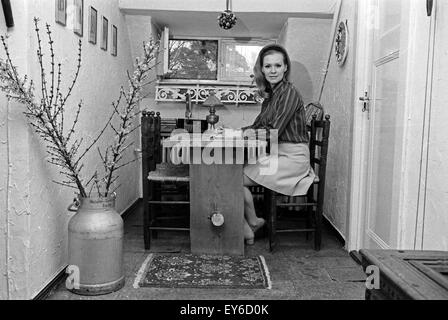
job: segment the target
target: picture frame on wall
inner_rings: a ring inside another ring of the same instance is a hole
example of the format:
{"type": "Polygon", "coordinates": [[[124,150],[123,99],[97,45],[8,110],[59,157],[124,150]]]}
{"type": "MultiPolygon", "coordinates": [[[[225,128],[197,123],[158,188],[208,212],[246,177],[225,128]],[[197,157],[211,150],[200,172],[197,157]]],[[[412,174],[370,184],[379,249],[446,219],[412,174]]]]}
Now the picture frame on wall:
{"type": "Polygon", "coordinates": [[[101,45],[101,49],[107,51],[108,47],[108,20],[107,18],[103,16],[102,19],[102,34],[101,45]]]}
{"type": "Polygon", "coordinates": [[[55,0],[55,19],[56,23],[66,26],[67,22],[67,0],[55,0]]]}
{"type": "Polygon", "coordinates": [[[84,5],[84,0],[74,0],[74,4],[73,2],[74,8],[74,33],[82,37],[83,35],[83,20],[84,8],[83,3],[84,5]]]}
{"type": "Polygon", "coordinates": [[[93,44],[96,44],[97,42],[97,31],[98,19],[98,15],[97,11],[94,7],[90,6],[89,13],[89,37],[88,41],[93,44]]]}
{"type": "Polygon", "coordinates": [[[114,25],[112,25],[112,42],[111,53],[113,56],[117,56],[117,52],[118,38],[118,31],[116,26],[114,25]]]}

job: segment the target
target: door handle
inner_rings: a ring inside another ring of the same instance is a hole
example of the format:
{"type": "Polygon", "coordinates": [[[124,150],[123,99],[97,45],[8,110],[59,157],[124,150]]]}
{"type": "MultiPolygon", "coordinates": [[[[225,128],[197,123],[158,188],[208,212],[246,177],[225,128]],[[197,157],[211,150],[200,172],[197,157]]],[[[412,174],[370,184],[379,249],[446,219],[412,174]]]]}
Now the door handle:
{"type": "Polygon", "coordinates": [[[362,101],[363,105],[363,107],[362,112],[369,111],[368,105],[370,101],[369,96],[368,98],[368,94],[366,91],[363,97],[359,97],[359,100],[362,101]]]}

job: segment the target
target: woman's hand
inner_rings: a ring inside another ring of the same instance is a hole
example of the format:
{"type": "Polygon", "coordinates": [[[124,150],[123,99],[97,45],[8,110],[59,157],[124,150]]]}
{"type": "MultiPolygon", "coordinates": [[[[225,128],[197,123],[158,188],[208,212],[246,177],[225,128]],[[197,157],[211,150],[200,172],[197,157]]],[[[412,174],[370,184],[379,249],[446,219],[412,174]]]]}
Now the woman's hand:
{"type": "Polygon", "coordinates": [[[217,134],[224,134],[225,128],[224,126],[218,126],[216,129],[217,134]]]}
{"type": "Polygon", "coordinates": [[[256,139],[257,137],[257,135],[256,130],[250,129],[245,129],[247,130],[242,130],[242,135],[244,139],[256,139]]]}

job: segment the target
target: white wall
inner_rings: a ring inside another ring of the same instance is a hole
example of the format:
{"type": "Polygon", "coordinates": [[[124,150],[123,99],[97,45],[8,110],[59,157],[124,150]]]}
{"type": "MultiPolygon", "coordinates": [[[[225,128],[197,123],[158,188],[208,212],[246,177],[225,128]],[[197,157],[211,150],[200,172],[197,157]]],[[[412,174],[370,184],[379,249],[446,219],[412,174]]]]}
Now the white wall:
{"type": "MultiPolygon", "coordinates": [[[[272,0],[232,0],[230,8],[236,12],[322,12],[331,13],[335,0],[285,0],[272,2],[272,0]]],[[[190,11],[194,10],[201,11],[208,11],[225,10],[226,1],[220,0],[191,0],[187,1],[171,0],[166,0],[162,1],[156,0],[119,0],[120,7],[124,9],[149,10],[175,10],[190,11]]]]}
{"type": "MultiPolygon", "coordinates": [[[[7,113],[8,105],[7,100],[4,94],[0,92],[0,300],[4,300],[8,298],[7,287],[7,240],[8,236],[7,231],[7,211],[6,211],[8,195],[8,154],[8,132],[7,113]]],[[[6,30],[4,15],[0,13],[0,34],[5,34],[6,30]]]]}
{"type": "Polygon", "coordinates": [[[447,164],[448,158],[448,125],[447,94],[448,80],[448,3],[440,0],[437,4],[435,38],[434,61],[432,81],[432,95],[429,118],[429,132],[427,160],[426,175],[422,180],[425,185],[424,209],[422,213],[424,222],[423,226],[422,249],[427,250],[448,250],[448,216],[447,212],[448,196],[448,168],[447,164]]]}
{"type": "Polygon", "coordinates": [[[343,21],[347,20],[349,33],[350,37],[349,42],[349,51],[344,65],[340,67],[335,58],[333,49],[321,101],[326,113],[331,116],[331,123],[329,147],[326,176],[326,182],[324,208],[324,214],[340,233],[343,237],[347,237],[347,221],[349,212],[350,177],[352,149],[352,139],[354,88],[354,65],[356,56],[354,42],[356,38],[356,0],[343,0],[339,17],[339,21],[343,21]]]}
{"type": "Polygon", "coordinates": [[[291,82],[297,87],[302,95],[305,104],[311,102],[319,91],[323,67],[326,61],[325,56],[328,44],[332,20],[328,19],[313,19],[289,18],[281,34],[279,41],[288,51],[292,65],[290,77],[291,82]]]}
{"type": "MultiPolygon", "coordinates": [[[[66,264],[67,224],[71,216],[66,209],[74,196],[73,190],[61,187],[51,182],[52,179],[60,179],[57,168],[44,161],[47,156],[43,144],[30,128],[22,114],[23,106],[11,103],[7,123],[9,138],[7,145],[9,149],[8,155],[10,163],[8,177],[9,183],[6,201],[4,193],[0,193],[0,205],[6,207],[6,217],[2,217],[2,222],[7,220],[7,242],[0,240],[1,249],[8,252],[7,272],[9,276],[9,290],[5,293],[2,285],[2,296],[11,299],[24,299],[31,298],[41,290],[66,264]]],[[[84,104],[80,117],[76,134],[88,141],[100,130],[111,110],[111,104],[118,96],[120,85],[127,86],[126,69],[132,70],[132,61],[126,23],[124,17],[118,9],[118,0],[109,1],[92,0],[84,2],[84,29],[81,73],[66,108],[67,119],[73,119],[78,102],[82,99],[84,104]],[[118,26],[118,57],[113,57],[110,53],[110,39],[108,52],[99,49],[99,41],[95,46],[87,42],[87,34],[88,8],[92,4],[98,11],[99,22],[103,14],[109,19],[109,23],[118,26]]],[[[76,66],[78,36],[71,29],[70,18],[66,27],[56,24],[54,20],[54,10],[55,0],[11,1],[16,27],[9,30],[12,55],[21,72],[27,72],[34,80],[40,80],[39,71],[35,55],[36,49],[35,34],[32,20],[34,16],[40,18],[42,30],[46,22],[52,25],[56,62],[63,62],[63,89],[68,87],[76,66]]],[[[117,211],[122,212],[138,198],[138,183],[139,173],[137,162],[123,169],[120,173],[120,181],[122,185],[118,192],[117,211]]],[[[86,175],[96,167],[100,168],[100,162],[94,151],[85,158],[86,175]]],[[[111,141],[112,133],[108,131],[100,142],[100,147],[111,141]]],[[[0,176],[3,186],[6,170],[1,169],[0,176]]],[[[5,134],[4,123],[0,128],[2,142],[5,134]]],[[[46,33],[42,32],[44,51],[46,47],[45,37],[46,33]]],[[[0,120],[5,118],[5,109],[3,105],[0,120]]],[[[0,159],[2,166],[5,160],[3,155],[0,159]]],[[[131,151],[129,158],[136,157],[131,151]]]]}

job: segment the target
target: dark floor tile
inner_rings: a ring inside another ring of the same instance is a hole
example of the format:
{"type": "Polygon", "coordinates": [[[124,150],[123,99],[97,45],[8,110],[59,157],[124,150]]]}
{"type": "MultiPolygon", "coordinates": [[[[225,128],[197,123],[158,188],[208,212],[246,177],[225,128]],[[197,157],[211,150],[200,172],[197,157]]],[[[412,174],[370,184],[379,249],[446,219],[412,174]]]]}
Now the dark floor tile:
{"type": "Polygon", "coordinates": [[[133,274],[134,273],[138,271],[138,269],[142,263],[146,255],[145,252],[124,252],[124,271],[125,275],[133,274]]]}
{"type": "Polygon", "coordinates": [[[325,299],[338,300],[364,300],[365,285],[360,283],[352,282],[343,283],[333,282],[319,284],[293,280],[293,283],[295,287],[295,295],[296,299],[313,300],[321,300],[325,299]]]}
{"type": "Polygon", "coordinates": [[[363,270],[361,266],[357,266],[359,267],[337,268],[327,268],[326,270],[331,278],[332,279],[336,281],[345,282],[355,281],[359,282],[363,282],[365,281],[367,277],[363,270]]]}
{"type": "Polygon", "coordinates": [[[325,268],[350,268],[348,267],[356,268],[360,267],[351,257],[347,255],[348,256],[312,256],[308,258],[309,262],[325,268]]]}

